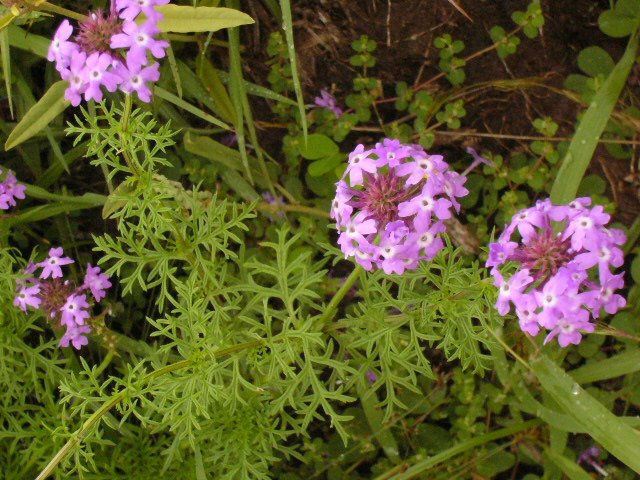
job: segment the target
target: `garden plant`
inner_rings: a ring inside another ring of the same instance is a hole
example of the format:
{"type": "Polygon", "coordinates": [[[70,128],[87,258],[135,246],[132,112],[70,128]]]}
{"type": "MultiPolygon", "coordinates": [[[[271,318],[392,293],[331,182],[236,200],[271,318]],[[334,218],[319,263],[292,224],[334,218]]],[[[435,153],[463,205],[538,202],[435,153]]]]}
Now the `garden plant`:
{"type": "Polygon", "coordinates": [[[640,0],[576,1],[589,7],[577,14],[572,2],[453,0],[416,1],[262,0],[108,0],[97,2],[2,0],[0,15],[1,108],[0,217],[0,477],[8,479],[489,479],[635,479],[640,473],[640,103],[640,0]],[[543,62],[567,46],[556,40],[568,28],[572,50],[555,56],[566,68],[554,70],[543,62]]]}

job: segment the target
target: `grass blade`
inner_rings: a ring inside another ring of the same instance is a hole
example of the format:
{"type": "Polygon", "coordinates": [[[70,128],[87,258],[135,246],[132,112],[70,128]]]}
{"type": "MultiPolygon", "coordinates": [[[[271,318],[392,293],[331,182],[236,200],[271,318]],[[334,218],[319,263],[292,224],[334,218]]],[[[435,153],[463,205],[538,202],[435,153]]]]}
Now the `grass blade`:
{"type": "Polygon", "coordinates": [[[227,130],[231,130],[230,126],[221,121],[200,109],[179,98],[179,97],[160,87],[155,86],[154,91],[155,95],[175,105],[212,124],[227,130]]]}
{"type": "Polygon", "coordinates": [[[516,423],[508,427],[497,430],[492,432],[477,436],[469,440],[463,441],[448,449],[424,460],[420,461],[402,472],[395,475],[391,472],[387,472],[377,477],[375,480],[381,480],[385,479],[394,480],[407,480],[413,478],[430,478],[424,475],[425,472],[448,459],[484,444],[533,428],[542,423],[538,419],[516,423]]]}
{"type": "Polygon", "coordinates": [[[0,31],[0,50],[3,74],[5,78],[5,86],[8,98],[10,113],[12,119],[15,118],[14,113],[13,101],[12,94],[11,71],[9,40],[8,31],[4,29],[0,31]]]}
{"type": "Polygon", "coordinates": [[[303,134],[306,140],[308,127],[307,128],[306,112],[302,90],[297,67],[297,59],[294,41],[293,26],[290,0],[280,0],[280,5],[282,13],[283,28],[285,32],[285,38],[290,59],[291,69],[300,117],[301,125],[303,130],[303,134]]]}
{"type": "Polygon", "coordinates": [[[623,56],[595,95],[591,104],[585,113],[574,135],[551,190],[551,199],[554,204],[565,204],[575,199],[579,186],[613,110],[635,60],[638,43],[637,31],[632,36],[623,56]]]}
{"type": "Polygon", "coordinates": [[[562,369],[556,365],[547,357],[543,355],[531,362],[531,366],[546,392],[571,416],[581,425],[591,437],[634,471],[640,474],[640,434],[611,412],[603,405],[585,391],[562,369]]]}
{"type": "Polygon", "coordinates": [[[640,349],[628,350],[605,360],[589,363],[568,373],[572,376],[575,381],[581,384],[605,380],[633,373],[640,370],[640,349]]]}

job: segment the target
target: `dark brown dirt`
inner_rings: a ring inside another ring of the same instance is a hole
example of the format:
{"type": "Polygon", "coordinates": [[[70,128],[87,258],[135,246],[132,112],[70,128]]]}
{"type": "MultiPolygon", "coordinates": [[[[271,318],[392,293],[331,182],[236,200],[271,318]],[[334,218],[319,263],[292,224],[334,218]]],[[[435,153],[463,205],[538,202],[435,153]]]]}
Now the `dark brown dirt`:
{"type": "MultiPolygon", "coordinates": [[[[299,52],[300,74],[307,98],[312,98],[322,88],[332,88],[339,100],[343,100],[356,73],[348,61],[351,54],[350,42],[364,33],[377,42],[377,65],[370,74],[382,80],[387,98],[394,95],[393,87],[399,80],[415,86],[438,74],[438,52],[433,46],[434,39],[445,32],[465,42],[465,49],[460,56],[467,56],[481,51],[492,44],[488,31],[497,24],[509,31],[516,27],[510,16],[516,10],[526,10],[527,0],[460,0],[456,1],[474,21],[469,21],[446,0],[301,0],[294,3],[296,46],[299,52]]],[[[545,24],[539,37],[531,40],[522,35],[518,52],[503,61],[493,52],[482,54],[467,63],[467,85],[498,80],[534,78],[551,87],[560,88],[567,74],[578,73],[577,58],[579,51],[590,45],[599,45],[617,59],[625,48],[625,39],[615,40],[601,33],[597,25],[598,15],[609,6],[608,0],[542,0],[545,24]]],[[[474,97],[467,98],[467,115],[463,122],[463,128],[487,134],[536,135],[531,123],[536,117],[550,116],[560,125],[559,136],[571,136],[580,107],[572,100],[547,88],[537,88],[510,90],[485,89],[474,97]]],[[[604,148],[599,148],[590,171],[607,179],[611,195],[619,204],[619,219],[629,225],[640,213],[638,189],[629,178],[630,168],[628,161],[620,161],[609,156],[604,148]]],[[[522,150],[525,144],[517,140],[442,136],[437,139],[440,148],[445,148],[472,144],[502,154],[522,150]]],[[[250,51],[263,51],[267,36],[275,27],[273,18],[260,1],[250,2],[252,14],[258,21],[249,37],[250,51]]],[[[267,68],[262,57],[249,60],[248,66],[257,81],[266,79],[267,68]]],[[[452,88],[444,78],[429,85],[432,90],[452,88]]]]}

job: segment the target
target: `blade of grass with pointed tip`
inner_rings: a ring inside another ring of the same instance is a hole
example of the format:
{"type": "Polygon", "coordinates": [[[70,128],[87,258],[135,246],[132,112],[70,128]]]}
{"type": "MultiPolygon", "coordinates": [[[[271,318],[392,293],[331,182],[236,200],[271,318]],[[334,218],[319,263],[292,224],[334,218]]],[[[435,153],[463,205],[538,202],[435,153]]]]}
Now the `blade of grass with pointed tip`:
{"type": "Polygon", "coordinates": [[[14,112],[12,93],[11,71],[10,52],[8,32],[6,29],[0,30],[0,50],[3,73],[5,80],[5,86],[8,98],[10,113],[12,119],[15,119],[14,112]]]}
{"type": "Polygon", "coordinates": [[[230,8],[212,7],[198,7],[182,6],[170,4],[156,7],[157,10],[165,16],[159,23],[160,30],[164,32],[186,33],[193,32],[213,32],[223,29],[237,27],[241,25],[251,24],[255,22],[250,16],[238,10],[230,8]]]}
{"type": "Polygon", "coordinates": [[[290,0],[280,0],[280,4],[282,15],[283,28],[285,32],[285,36],[288,52],[290,58],[291,70],[297,101],[303,133],[305,140],[307,135],[307,127],[306,112],[302,90],[298,72],[296,51],[294,42],[293,25],[290,0]]]}
{"type": "Polygon", "coordinates": [[[620,60],[595,95],[591,104],[583,116],[577,128],[552,187],[550,196],[553,204],[566,204],[575,199],[579,186],[613,110],[635,60],[638,43],[637,29],[630,39],[625,52],[620,60]]]}
{"type": "Polygon", "coordinates": [[[58,81],[52,85],[49,89],[40,99],[24,116],[9,135],[5,143],[5,150],[9,150],[22,143],[41,131],[56,117],[66,109],[71,104],[64,97],[64,92],[68,85],[66,81],[58,81]]]}
{"type": "Polygon", "coordinates": [[[155,95],[158,97],[168,101],[173,104],[212,124],[227,130],[232,130],[228,125],[200,109],[181,99],[175,95],[164,89],[156,86],[154,90],[155,95]]]}
{"type": "Polygon", "coordinates": [[[640,474],[640,434],[619,418],[612,413],[603,405],[585,391],[562,369],[553,363],[548,357],[542,355],[531,362],[531,366],[545,391],[571,416],[582,426],[591,437],[621,461],[636,472],[640,474]]]}

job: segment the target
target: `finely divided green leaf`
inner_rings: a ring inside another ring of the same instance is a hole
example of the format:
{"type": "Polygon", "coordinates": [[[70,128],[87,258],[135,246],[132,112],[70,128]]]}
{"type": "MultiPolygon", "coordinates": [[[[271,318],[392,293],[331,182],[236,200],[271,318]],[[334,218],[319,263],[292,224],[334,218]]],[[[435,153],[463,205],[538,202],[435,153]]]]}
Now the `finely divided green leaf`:
{"type": "Polygon", "coordinates": [[[638,39],[637,35],[633,35],[623,56],[594,97],[593,101],[585,113],[578,127],[563,161],[551,191],[551,200],[556,204],[565,204],[575,199],[580,183],[589,164],[603,131],[606,126],[631,69],[634,63],[637,49],[638,39]]]}
{"type": "Polygon", "coordinates": [[[531,362],[531,366],[546,392],[571,416],[583,427],[592,438],[620,460],[636,472],[640,472],[640,434],[611,412],[603,405],[585,391],[562,369],[556,365],[545,355],[531,362]]]}
{"type": "Polygon", "coordinates": [[[64,97],[64,92],[68,85],[67,81],[58,81],[52,85],[49,89],[42,97],[24,116],[9,135],[5,144],[5,150],[8,150],[24,142],[44,129],[50,122],[67,108],[70,104],[64,97]]]}
{"type": "Polygon", "coordinates": [[[248,15],[240,11],[234,9],[218,7],[194,7],[173,5],[168,5],[156,7],[158,11],[164,15],[164,19],[159,22],[159,28],[164,32],[188,33],[189,32],[211,32],[227,28],[254,23],[254,20],[248,15]]]}

